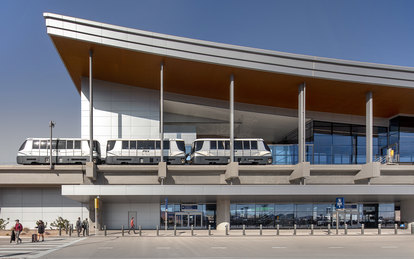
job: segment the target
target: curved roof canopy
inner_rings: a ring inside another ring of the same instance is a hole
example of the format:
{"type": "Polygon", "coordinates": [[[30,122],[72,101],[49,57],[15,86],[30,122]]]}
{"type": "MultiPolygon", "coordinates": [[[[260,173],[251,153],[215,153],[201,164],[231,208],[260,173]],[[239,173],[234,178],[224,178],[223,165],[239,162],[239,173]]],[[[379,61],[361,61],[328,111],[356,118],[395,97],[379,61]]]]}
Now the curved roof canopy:
{"type": "Polygon", "coordinates": [[[365,94],[369,91],[373,91],[374,101],[374,117],[389,117],[399,114],[414,114],[414,68],[333,59],[279,52],[231,45],[160,34],[44,12],[47,30],[79,92],[82,77],[88,77],[88,64],[89,50],[93,50],[93,78],[152,89],[159,89],[160,64],[164,61],[164,89],[168,92],[225,100],[229,99],[229,82],[231,73],[235,78],[235,102],[297,109],[298,84],[307,83],[306,110],[361,115],[365,115],[365,94]]]}

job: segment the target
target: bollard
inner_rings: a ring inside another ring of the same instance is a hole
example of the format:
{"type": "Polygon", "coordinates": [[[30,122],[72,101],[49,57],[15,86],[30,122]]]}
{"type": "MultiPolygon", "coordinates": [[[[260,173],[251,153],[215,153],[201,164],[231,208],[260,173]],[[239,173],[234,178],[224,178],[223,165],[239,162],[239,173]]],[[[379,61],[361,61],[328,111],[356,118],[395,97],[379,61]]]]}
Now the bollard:
{"type": "Polygon", "coordinates": [[[225,227],[225,234],[228,235],[229,235],[229,227],[227,224],[225,227]]]}
{"type": "Polygon", "coordinates": [[[139,236],[142,236],[142,227],[143,226],[139,225],[139,236]]]}
{"type": "Polygon", "coordinates": [[[194,236],[194,227],[195,226],[191,225],[191,236],[194,236]]]}
{"type": "Polygon", "coordinates": [[[156,225],[156,236],[159,236],[159,227],[160,226],[156,225]]]}
{"type": "Polygon", "coordinates": [[[62,226],[59,225],[59,236],[63,235],[62,234],[62,226]]]}
{"type": "Polygon", "coordinates": [[[280,233],[280,227],[278,223],[276,227],[277,227],[276,235],[279,235],[280,233]]]}
{"type": "Polygon", "coordinates": [[[336,224],[336,235],[339,235],[339,225],[337,221],[336,224]]]}
{"type": "Polygon", "coordinates": [[[73,236],[72,235],[71,225],[70,227],[69,225],[69,237],[73,236]]]}
{"type": "Polygon", "coordinates": [[[69,227],[67,222],[66,224],[65,227],[66,225],[65,230],[66,234],[68,234],[68,229],[69,227]]]}
{"type": "Polygon", "coordinates": [[[411,235],[414,235],[414,223],[411,223],[411,235]]]}
{"type": "Polygon", "coordinates": [[[211,236],[211,225],[209,225],[208,228],[208,235],[211,236]]]}
{"type": "Polygon", "coordinates": [[[260,229],[259,231],[260,237],[262,234],[262,224],[260,224],[259,229],[260,229]]]}
{"type": "Polygon", "coordinates": [[[328,235],[332,234],[331,233],[331,224],[329,223],[327,227],[328,229],[328,235]]]}
{"type": "Polygon", "coordinates": [[[104,236],[107,236],[107,229],[105,224],[104,227],[104,236]]]}
{"type": "Polygon", "coordinates": [[[124,236],[124,228],[123,224],[121,228],[122,236],[124,236]]]}
{"type": "Polygon", "coordinates": [[[344,234],[347,235],[348,234],[348,230],[347,223],[345,223],[344,228],[344,234]]]}
{"type": "Polygon", "coordinates": [[[243,235],[246,235],[245,230],[245,225],[243,223],[243,235]]]}
{"type": "Polygon", "coordinates": [[[364,224],[361,224],[361,235],[364,235],[364,224]]]}
{"type": "Polygon", "coordinates": [[[176,224],[174,224],[174,236],[176,236],[176,232],[177,228],[176,230],[176,224]]]}
{"type": "Polygon", "coordinates": [[[398,225],[396,224],[394,224],[394,234],[397,235],[398,233],[398,225]]]}
{"type": "Polygon", "coordinates": [[[294,224],[294,230],[293,235],[296,235],[297,226],[298,225],[294,224]]]}
{"type": "Polygon", "coordinates": [[[311,224],[311,230],[310,235],[314,235],[314,226],[315,225],[311,224]]]}
{"type": "Polygon", "coordinates": [[[73,229],[73,224],[71,224],[71,228],[70,229],[73,235],[74,227],[73,229]]]}
{"type": "Polygon", "coordinates": [[[378,226],[378,235],[381,235],[381,223],[379,223],[378,226]]]}

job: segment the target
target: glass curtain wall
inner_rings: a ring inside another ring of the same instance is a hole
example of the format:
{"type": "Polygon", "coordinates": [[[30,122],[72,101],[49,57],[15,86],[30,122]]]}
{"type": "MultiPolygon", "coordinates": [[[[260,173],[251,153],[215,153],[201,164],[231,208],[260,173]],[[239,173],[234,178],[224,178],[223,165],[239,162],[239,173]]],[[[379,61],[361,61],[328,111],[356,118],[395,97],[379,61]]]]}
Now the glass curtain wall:
{"type": "Polygon", "coordinates": [[[397,156],[397,162],[406,163],[414,163],[414,117],[398,116],[390,121],[390,132],[389,136],[390,148],[392,148],[397,156]]]}

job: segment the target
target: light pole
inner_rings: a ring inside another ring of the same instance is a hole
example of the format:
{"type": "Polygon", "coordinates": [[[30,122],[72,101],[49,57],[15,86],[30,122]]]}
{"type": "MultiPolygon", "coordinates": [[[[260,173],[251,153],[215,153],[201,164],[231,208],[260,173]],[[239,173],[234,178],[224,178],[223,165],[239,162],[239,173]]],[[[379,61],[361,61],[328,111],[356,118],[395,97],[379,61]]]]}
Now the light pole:
{"type": "Polygon", "coordinates": [[[50,169],[53,169],[52,156],[52,130],[55,125],[55,122],[51,121],[49,122],[50,132],[50,155],[49,159],[50,163],[50,169]]]}

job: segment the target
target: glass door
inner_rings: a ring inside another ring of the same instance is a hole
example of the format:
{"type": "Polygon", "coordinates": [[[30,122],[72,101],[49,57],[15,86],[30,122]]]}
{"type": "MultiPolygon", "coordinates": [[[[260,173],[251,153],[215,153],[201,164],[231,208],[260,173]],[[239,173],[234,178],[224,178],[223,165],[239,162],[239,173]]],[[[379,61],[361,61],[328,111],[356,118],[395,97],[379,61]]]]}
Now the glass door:
{"type": "Polygon", "coordinates": [[[175,223],[178,229],[179,228],[188,228],[189,226],[189,218],[188,213],[178,212],[176,213],[175,214],[175,223]]]}

